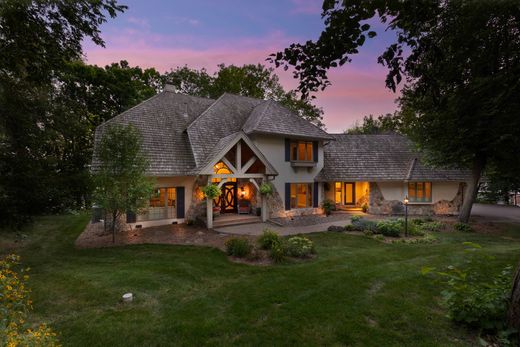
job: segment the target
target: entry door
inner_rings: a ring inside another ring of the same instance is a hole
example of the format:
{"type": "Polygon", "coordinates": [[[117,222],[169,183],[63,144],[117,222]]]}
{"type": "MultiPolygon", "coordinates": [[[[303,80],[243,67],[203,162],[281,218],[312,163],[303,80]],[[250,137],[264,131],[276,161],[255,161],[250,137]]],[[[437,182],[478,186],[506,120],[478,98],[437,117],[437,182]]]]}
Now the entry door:
{"type": "Polygon", "coordinates": [[[355,183],[353,182],[346,182],[345,185],[345,205],[355,205],[355,183]]]}
{"type": "Polygon", "coordinates": [[[237,182],[225,182],[222,187],[222,193],[220,201],[221,209],[221,213],[237,213],[237,182]]]}

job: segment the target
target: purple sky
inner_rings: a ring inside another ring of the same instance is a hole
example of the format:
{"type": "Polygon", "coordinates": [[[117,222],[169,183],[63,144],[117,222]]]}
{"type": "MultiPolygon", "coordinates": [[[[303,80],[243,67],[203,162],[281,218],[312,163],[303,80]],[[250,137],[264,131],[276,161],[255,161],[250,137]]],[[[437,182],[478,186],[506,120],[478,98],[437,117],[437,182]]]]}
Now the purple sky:
{"type": "MultiPolygon", "coordinates": [[[[206,0],[178,1],[158,0],[119,0],[130,7],[127,11],[102,26],[102,36],[106,43],[106,48],[98,47],[89,42],[84,43],[87,62],[101,66],[124,59],[132,65],[155,68],[162,72],[184,65],[194,68],[204,68],[213,73],[219,63],[240,65],[250,63],[262,63],[269,66],[265,59],[271,53],[282,49],[294,42],[304,42],[309,39],[316,39],[323,28],[320,12],[321,0],[269,0],[259,1],[225,0],[218,1],[206,0]]],[[[353,57],[353,62],[328,72],[332,83],[325,91],[316,94],[316,103],[325,110],[324,120],[329,132],[340,132],[349,127],[365,115],[393,112],[396,108],[394,101],[397,95],[385,88],[384,80],[387,69],[376,63],[377,57],[393,37],[393,33],[384,31],[380,24],[375,27],[378,36],[364,45],[359,55],[353,57]]],[[[277,68],[282,84],[288,89],[294,89],[297,84],[290,73],[277,68]]]]}

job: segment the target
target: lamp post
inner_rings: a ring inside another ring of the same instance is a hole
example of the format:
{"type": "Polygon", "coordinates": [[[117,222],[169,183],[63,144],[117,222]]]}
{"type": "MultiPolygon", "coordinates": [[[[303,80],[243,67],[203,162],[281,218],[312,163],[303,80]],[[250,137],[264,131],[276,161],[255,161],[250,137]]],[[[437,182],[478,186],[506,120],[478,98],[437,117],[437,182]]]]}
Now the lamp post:
{"type": "Polygon", "coordinates": [[[404,200],[405,212],[405,237],[408,237],[408,205],[409,201],[408,196],[405,196],[404,200]]]}

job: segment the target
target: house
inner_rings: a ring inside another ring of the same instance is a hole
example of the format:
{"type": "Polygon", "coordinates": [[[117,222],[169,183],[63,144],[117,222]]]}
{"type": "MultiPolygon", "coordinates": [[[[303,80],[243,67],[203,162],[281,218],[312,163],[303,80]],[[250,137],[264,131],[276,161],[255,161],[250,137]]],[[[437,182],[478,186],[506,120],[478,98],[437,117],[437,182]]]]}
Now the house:
{"type": "MultiPolygon", "coordinates": [[[[276,102],[229,94],[224,94],[215,100],[179,94],[167,85],[164,91],[102,124],[96,129],[95,138],[98,143],[105,129],[113,123],[132,124],[139,129],[143,137],[143,150],[150,160],[149,175],[155,178],[156,190],[144,212],[137,214],[127,213],[127,223],[145,226],[175,223],[181,223],[187,220],[204,219],[209,227],[213,227],[213,219],[225,214],[247,213],[254,214],[260,210],[262,221],[274,217],[321,213],[320,206],[324,199],[332,199],[340,209],[367,208],[369,213],[382,214],[400,214],[403,210],[403,199],[407,195],[410,202],[409,211],[414,214],[457,214],[464,197],[464,186],[469,177],[466,171],[428,168],[420,162],[420,157],[406,138],[398,135],[361,135],[329,134],[276,102]],[[201,188],[211,182],[221,187],[222,195],[213,201],[204,198],[201,188]],[[263,182],[270,182],[273,188],[273,195],[263,197],[258,191],[263,182]]],[[[92,165],[94,170],[100,165],[94,156],[92,165]]]]}

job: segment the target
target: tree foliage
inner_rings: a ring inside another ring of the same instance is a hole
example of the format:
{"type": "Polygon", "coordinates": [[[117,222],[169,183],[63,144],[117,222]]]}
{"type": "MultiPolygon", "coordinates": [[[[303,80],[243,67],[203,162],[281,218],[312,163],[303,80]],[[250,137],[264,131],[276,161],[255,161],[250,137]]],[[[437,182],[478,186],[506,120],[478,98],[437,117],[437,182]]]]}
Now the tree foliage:
{"type": "Polygon", "coordinates": [[[398,115],[387,114],[383,115],[380,115],[376,117],[372,115],[362,117],[364,118],[360,125],[357,121],[354,126],[350,128],[345,130],[345,134],[382,134],[395,133],[399,132],[400,120],[398,115]]]}
{"type": "Polygon", "coordinates": [[[462,166],[472,169],[472,177],[459,218],[464,222],[469,219],[472,204],[476,196],[479,179],[486,166],[503,167],[505,163],[518,160],[517,149],[520,145],[520,34],[520,3],[516,1],[406,1],[358,0],[352,1],[326,0],[323,4],[324,29],[318,40],[293,45],[271,57],[277,66],[295,67],[294,75],[300,80],[299,89],[305,95],[328,85],[327,70],[349,62],[366,40],[377,35],[369,21],[379,19],[397,34],[395,41],[389,44],[379,57],[378,62],[388,67],[386,86],[394,91],[400,82],[405,81],[400,101],[403,130],[428,156],[431,163],[444,166],[462,166]]]}
{"type": "Polygon", "coordinates": [[[56,208],[63,208],[64,186],[69,177],[61,169],[61,149],[58,144],[64,141],[61,126],[68,126],[68,120],[61,119],[59,114],[53,112],[52,97],[57,80],[66,62],[82,59],[82,42],[86,39],[91,39],[96,45],[104,45],[99,29],[100,25],[127,7],[116,4],[116,0],[80,1],[38,0],[30,1],[4,0],[0,2],[0,84],[0,217],[4,221],[22,222],[25,216],[37,213],[52,211],[56,208]]]}
{"type": "Polygon", "coordinates": [[[128,211],[138,213],[145,205],[152,193],[153,183],[145,174],[149,163],[141,150],[142,138],[138,130],[130,124],[126,126],[115,124],[108,124],[103,134],[95,154],[100,163],[99,168],[97,168],[94,177],[95,185],[94,200],[111,218],[110,226],[114,236],[118,225],[119,218],[128,211]]]}
{"type": "Polygon", "coordinates": [[[324,127],[322,109],[312,104],[310,99],[302,98],[294,91],[286,91],[281,84],[278,77],[272,68],[267,68],[260,64],[248,64],[240,66],[220,64],[217,71],[212,75],[204,69],[198,70],[187,67],[180,67],[165,74],[163,78],[168,83],[174,86],[177,92],[185,93],[191,95],[216,99],[225,93],[229,93],[256,98],[274,100],[279,102],[300,116],[312,122],[320,127],[324,127]]]}

